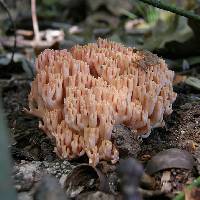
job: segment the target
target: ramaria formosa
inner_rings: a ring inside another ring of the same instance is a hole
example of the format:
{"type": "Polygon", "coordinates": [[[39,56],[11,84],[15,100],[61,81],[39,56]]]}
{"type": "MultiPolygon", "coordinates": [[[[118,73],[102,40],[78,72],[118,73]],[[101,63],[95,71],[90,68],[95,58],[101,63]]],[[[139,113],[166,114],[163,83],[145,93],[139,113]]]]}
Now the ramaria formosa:
{"type": "Polygon", "coordinates": [[[29,97],[29,112],[32,114],[41,118],[40,126],[49,137],[53,137],[56,142],[56,146],[55,150],[60,157],[70,159],[80,156],[86,153],[89,158],[89,163],[94,166],[101,160],[108,160],[114,163],[119,159],[118,151],[111,141],[111,137],[113,126],[117,124],[123,124],[135,130],[138,135],[144,135],[148,136],[153,127],[159,127],[164,125],[163,116],[171,114],[172,110],[172,104],[176,98],[176,94],[173,91],[172,84],[174,73],[168,68],[163,59],[159,58],[150,52],[140,51],[133,48],[127,48],[120,44],[101,39],[96,42],[83,46],[78,45],[72,48],[71,51],[64,50],[56,51],[47,49],[39,55],[36,61],[36,77],[32,84],[31,91],[29,97]]]}

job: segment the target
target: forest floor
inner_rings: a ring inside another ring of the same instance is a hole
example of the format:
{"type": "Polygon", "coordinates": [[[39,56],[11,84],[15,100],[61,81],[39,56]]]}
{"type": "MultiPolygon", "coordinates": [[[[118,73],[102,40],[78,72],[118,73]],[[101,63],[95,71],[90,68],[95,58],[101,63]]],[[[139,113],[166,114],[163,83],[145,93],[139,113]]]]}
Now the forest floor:
{"type": "MultiPolygon", "coordinates": [[[[137,159],[145,166],[148,161],[155,155],[163,150],[173,148],[184,149],[190,152],[196,159],[195,167],[191,169],[172,168],[159,171],[153,174],[147,185],[147,189],[159,191],[162,189],[163,193],[161,194],[170,199],[179,191],[183,189],[186,183],[191,183],[197,176],[200,171],[200,163],[198,163],[200,136],[200,95],[191,88],[183,84],[178,84],[174,88],[178,95],[176,101],[173,106],[173,114],[167,118],[165,127],[154,129],[147,139],[133,138],[127,141],[126,136],[131,134],[130,130],[123,126],[117,126],[114,130],[120,149],[120,158],[131,156],[137,159]],[[162,178],[164,171],[170,171],[170,193],[166,193],[167,188],[163,188],[162,178]]],[[[38,127],[38,119],[31,116],[24,112],[24,108],[28,107],[27,97],[30,90],[31,81],[23,77],[23,73],[15,74],[10,73],[11,79],[0,79],[0,84],[2,89],[3,103],[10,130],[11,145],[10,149],[12,154],[14,165],[13,175],[16,188],[20,199],[32,199],[36,186],[38,182],[44,174],[50,174],[56,177],[61,182],[72,169],[81,163],[87,163],[87,158],[78,159],[71,162],[59,159],[53,151],[54,148],[50,140],[38,127]]],[[[113,195],[118,194],[119,188],[118,175],[116,171],[116,166],[113,166],[108,163],[106,167],[103,171],[109,180],[110,190],[113,195]]],[[[105,168],[105,162],[99,164],[100,169],[105,168]]],[[[81,194],[88,191],[85,189],[81,194]]],[[[98,190],[98,187],[91,190],[98,190]]]]}
{"type": "MultiPolygon", "coordinates": [[[[12,1],[8,4],[10,12],[17,17],[14,21],[17,29],[17,47],[12,65],[7,65],[13,48],[14,37],[9,24],[6,11],[0,13],[0,24],[2,28],[0,32],[0,86],[5,114],[8,121],[10,144],[9,148],[13,159],[13,168],[12,175],[19,200],[47,200],[50,195],[52,200],[66,199],[63,190],[71,197],[78,199],[120,199],[122,186],[121,177],[118,170],[119,162],[113,165],[108,162],[100,162],[95,170],[84,163],[89,163],[86,156],[70,161],[60,159],[54,152],[54,144],[43,131],[38,128],[39,119],[26,113],[23,108],[28,108],[28,96],[31,86],[31,82],[34,76],[34,62],[37,55],[46,48],[63,49],[68,49],[77,44],[84,44],[95,41],[98,37],[107,38],[125,45],[149,50],[165,58],[167,63],[180,80],[174,83],[174,90],[177,94],[177,98],[173,105],[173,113],[165,119],[165,126],[161,128],[155,128],[148,138],[135,137],[132,131],[127,127],[120,125],[113,128],[112,141],[119,150],[120,160],[129,157],[136,159],[144,168],[145,173],[138,188],[144,199],[173,199],[181,191],[185,191],[186,196],[193,194],[184,188],[200,175],[200,78],[200,45],[198,24],[194,21],[189,21],[185,18],[141,4],[135,1],[132,5],[129,0],[100,0],[96,1],[82,0],[54,1],[44,0],[36,6],[42,42],[36,43],[35,41],[30,10],[30,1],[18,0],[14,6],[12,1]],[[1,21],[8,22],[6,26],[1,25],[1,21]],[[165,150],[173,150],[172,154],[165,150]],[[191,83],[186,82],[189,78],[191,83]],[[70,177],[71,173],[75,180],[70,177]],[[154,156],[158,156],[157,161],[154,156]],[[66,185],[71,186],[66,189],[66,185]],[[159,164],[161,159],[163,163],[159,164]]],[[[200,189],[195,187],[192,199],[187,196],[187,200],[198,200],[200,189]]],[[[177,1],[180,7],[187,7],[188,1],[177,1]]]]}

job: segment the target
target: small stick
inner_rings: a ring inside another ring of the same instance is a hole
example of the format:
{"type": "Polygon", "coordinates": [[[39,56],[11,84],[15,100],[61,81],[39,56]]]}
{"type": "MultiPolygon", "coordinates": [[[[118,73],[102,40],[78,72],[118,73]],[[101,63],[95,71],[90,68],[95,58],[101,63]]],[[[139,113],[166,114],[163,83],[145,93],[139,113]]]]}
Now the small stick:
{"type": "Polygon", "coordinates": [[[36,0],[31,0],[31,11],[32,17],[33,29],[36,43],[40,41],[40,37],[39,30],[38,22],[36,12],[36,0]]]}
{"type": "Polygon", "coordinates": [[[175,7],[176,6],[172,6],[168,4],[164,3],[164,0],[163,1],[159,0],[138,0],[144,3],[148,4],[161,9],[172,12],[173,13],[175,13],[182,16],[195,20],[200,21],[200,15],[198,15],[190,11],[187,11],[183,9],[175,7]]]}

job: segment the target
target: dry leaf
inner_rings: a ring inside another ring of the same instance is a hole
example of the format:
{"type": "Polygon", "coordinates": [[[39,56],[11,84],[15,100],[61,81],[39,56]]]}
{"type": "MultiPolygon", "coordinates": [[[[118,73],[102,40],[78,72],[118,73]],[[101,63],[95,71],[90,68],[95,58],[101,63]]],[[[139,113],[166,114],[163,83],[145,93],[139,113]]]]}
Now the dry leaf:
{"type": "Polygon", "coordinates": [[[160,152],[153,157],[152,158],[147,164],[146,168],[146,172],[150,174],[153,174],[159,171],[166,169],[175,168],[179,168],[191,170],[192,169],[194,164],[194,160],[192,156],[189,152],[175,148],[170,149],[166,150],[160,152]]]}
{"type": "Polygon", "coordinates": [[[178,85],[176,84],[183,83],[187,78],[187,76],[183,75],[176,74],[175,77],[174,82],[173,80],[173,85],[178,85]]]}

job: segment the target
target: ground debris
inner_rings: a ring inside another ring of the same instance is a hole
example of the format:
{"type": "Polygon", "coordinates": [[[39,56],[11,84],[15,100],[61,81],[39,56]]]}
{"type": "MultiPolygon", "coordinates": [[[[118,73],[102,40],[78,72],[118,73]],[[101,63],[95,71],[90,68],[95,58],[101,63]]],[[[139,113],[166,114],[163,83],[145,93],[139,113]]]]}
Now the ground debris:
{"type": "Polygon", "coordinates": [[[130,129],[122,125],[116,125],[113,130],[112,139],[114,144],[117,148],[119,150],[119,154],[120,158],[126,158],[131,157],[136,158],[141,148],[140,145],[141,141],[132,133],[130,129]]]}

